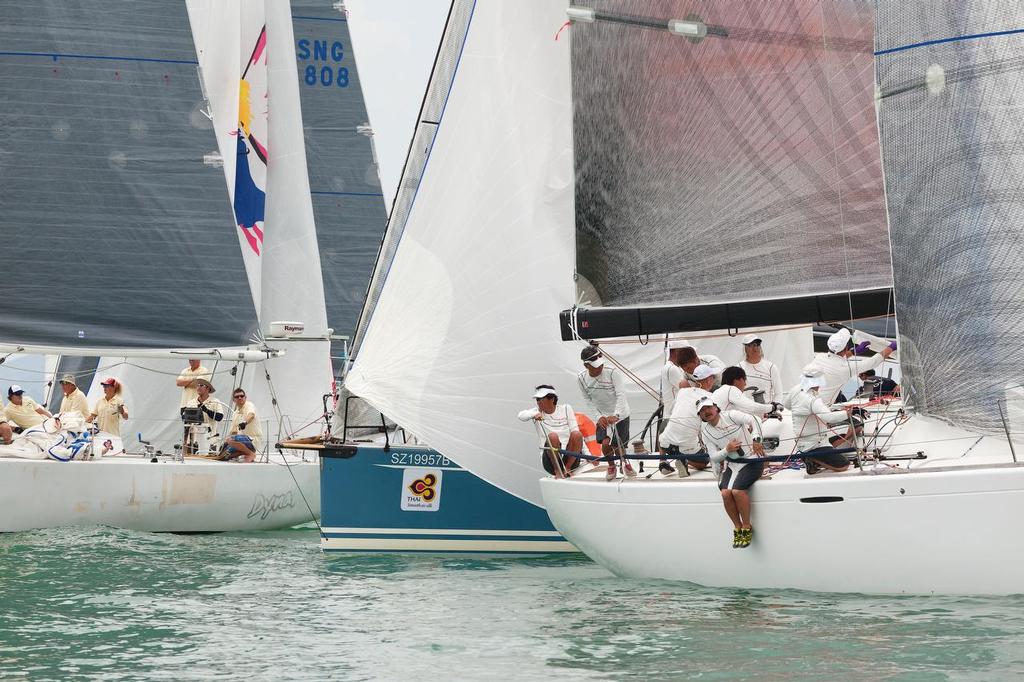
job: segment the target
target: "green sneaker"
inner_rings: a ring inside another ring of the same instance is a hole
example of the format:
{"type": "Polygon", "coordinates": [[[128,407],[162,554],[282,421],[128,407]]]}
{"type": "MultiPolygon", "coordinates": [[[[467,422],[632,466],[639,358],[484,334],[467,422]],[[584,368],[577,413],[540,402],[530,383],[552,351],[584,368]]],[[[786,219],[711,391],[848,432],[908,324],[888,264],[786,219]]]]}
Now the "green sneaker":
{"type": "Polygon", "coordinates": [[[742,546],[743,532],[741,529],[734,529],[733,534],[733,548],[738,548],[742,546]]]}
{"type": "Polygon", "coordinates": [[[752,528],[748,529],[740,529],[740,544],[737,546],[740,548],[744,548],[749,547],[752,541],[753,529],[752,528]]]}

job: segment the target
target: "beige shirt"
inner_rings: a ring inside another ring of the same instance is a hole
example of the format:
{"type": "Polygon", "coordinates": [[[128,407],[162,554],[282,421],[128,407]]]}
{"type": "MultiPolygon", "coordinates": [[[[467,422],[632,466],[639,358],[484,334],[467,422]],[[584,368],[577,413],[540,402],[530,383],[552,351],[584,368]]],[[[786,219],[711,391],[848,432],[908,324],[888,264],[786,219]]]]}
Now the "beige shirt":
{"type": "Polygon", "coordinates": [[[249,436],[253,442],[253,450],[259,450],[262,444],[263,434],[260,422],[254,406],[251,401],[246,400],[242,407],[235,410],[231,420],[229,433],[232,435],[239,434],[249,436]],[[245,429],[240,429],[239,426],[242,422],[246,422],[245,429]]]}
{"type": "Polygon", "coordinates": [[[98,399],[90,413],[96,415],[96,424],[99,430],[110,434],[116,436],[120,437],[120,423],[122,418],[119,411],[120,406],[125,404],[120,395],[115,395],[108,401],[105,397],[98,399]]]}
{"type": "Polygon", "coordinates": [[[22,428],[28,428],[42,423],[46,418],[35,411],[40,407],[30,396],[22,395],[22,405],[16,405],[11,401],[4,409],[4,413],[7,419],[13,422],[22,428]]]}
{"type": "MultiPolygon", "coordinates": [[[[203,378],[210,382],[213,374],[201,364],[194,370],[187,366],[178,377],[178,380],[191,380],[203,378]]],[[[188,406],[189,402],[198,399],[198,394],[195,387],[182,387],[182,395],[179,407],[183,407],[188,406]]]]}
{"type": "MultiPolygon", "coordinates": [[[[224,404],[214,397],[210,396],[201,404],[210,411],[214,413],[214,417],[204,412],[202,413],[203,419],[203,426],[205,426],[208,434],[213,435],[219,433],[220,422],[215,418],[217,414],[222,415],[222,420],[225,412],[225,408],[224,404]]],[[[189,401],[184,407],[200,407],[198,397],[189,401]]]]}
{"type": "Polygon", "coordinates": [[[63,413],[72,412],[79,412],[83,418],[88,417],[91,412],[88,406],[86,395],[80,389],[76,388],[70,395],[65,395],[62,399],[59,412],[63,413]]]}

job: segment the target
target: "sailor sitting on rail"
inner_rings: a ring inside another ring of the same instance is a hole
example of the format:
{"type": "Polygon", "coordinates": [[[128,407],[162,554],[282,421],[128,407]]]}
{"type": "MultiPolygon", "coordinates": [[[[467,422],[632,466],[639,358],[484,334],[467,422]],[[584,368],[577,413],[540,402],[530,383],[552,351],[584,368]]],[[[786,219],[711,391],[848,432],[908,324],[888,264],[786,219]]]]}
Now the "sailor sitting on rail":
{"type": "Polygon", "coordinates": [[[805,370],[799,385],[792,388],[787,399],[786,407],[792,411],[793,428],[796,435],[796,450],[805,454],[821,451],[821,456],[805,459],[807,474],[813,474],[824,468],[834,471],[845,471],[850,465],[845,455],[834,452],[835,448],[853,445],[857,425],[845,411],[830,409],[821,398],[819,394],[826,381],[824,376],[816,367],[809,365],[805,370]],[[842,424],[851,424],[845,435],[834,435],[831,427],[842,424]]]}
{"type": "Polygon", "coordinates": [[[849,329],[842,328],[828,338],[827,344],[830,352],[816,354],[809,367],[821,372],[825,382],[819,393],[821,400],[827,405],[831,405],[836,399],[843,385],[851,379],[868,370],[879,367],[896,349],[896,342],[893,342],[879,353],[870,357],[854,357],[867,351],[869,342],[865,341],[855,346],[849,329]]]}
{"type": "Polygon", "coordinates": [[[742,368],[734,366],[726,368],[722,374],[722,386],[714,391],[713,396],[716,403],[723,410],[738,410],[762,418],[770,413],[777,413],[782,406],[778,403],[758,403],[746,393],[747,383],[746,373],[742,368]]]}
{"type": "MultiPolygon", "coordinates": [[[[680,365],[686,374],[688,380],[693,380],[695,369],[700,365],[705,365],[717,370],[716,374],[720,374],[724,370],[725,366],[723,362],[716,356],[709,354],[704,354],[698,355],[697,351],[693,346],[689,346],[680,350],[680,365]]],[[[716,381],[714,388],[717,388],[720,384],[716,381]]]]}
{"type": "Polygon", "coordinates": [[[550,474],[560,477],[563,469],[567,474],[579,464],[579,458],[566,455],[561,460],[561,466],[556,466],[558,462],[558,451],[563,448],[570,452],[582,452],[583,437],[578,425],[576,416],[571,405],[565,404],[558,406],[558,398],[553,385],[539,385],[533,396],[536,402],[536,407],[521,411],[517,417],[522,421],[534,420],[539,423],[544,436],[542,462],[544,469],[550,474]]]}
{"type": "Polygon", "coordinates": [[[748,490],[762,475],[766,462],[736,462],[735,459],[764,457],[764,450],[760,440],[760,420],[754,416],[734,410],[722,411],[712,398],[702,397],[695,406],[702,422],[701,435],[712,462],[727,462],[719,483],[725,511],[734,525],[733,548],[745,548],[751,544],[753,533],[751,522],[751,505],[748,490]]]}
{"type": "Polygon", "coordinates": [[[742,340],[744,358],[738,365],[746,372],[748,385],[752,386],[764,392],[765,402],[782,402],[784,398],[784,389],[779,368],[764,356],[763,347],[763,340],[758,334],[747,334],[742,340]]]}
{"type": "MultiPolygon", "coordinates": [[[[664,454],[694,454],[706,451],[700,439],[701,421],[697,414],[696,404],[702,397],[713,398],[709,390],[717,377],[717,371],[708,365],[699,365],[694,371],[692,386],[680,389],[666,426],[659,438],[660,451],[664,454]]],[[[707,468],[708,463],[701,461],[683,461],[679,464],[678,473],[680,477],[688,476],[688,466],[701,470],[707,468]]],[[[665,475],[669,475],[675,471],[668,462],[664,460],[659,464],[659,471],[665,475]]]]}

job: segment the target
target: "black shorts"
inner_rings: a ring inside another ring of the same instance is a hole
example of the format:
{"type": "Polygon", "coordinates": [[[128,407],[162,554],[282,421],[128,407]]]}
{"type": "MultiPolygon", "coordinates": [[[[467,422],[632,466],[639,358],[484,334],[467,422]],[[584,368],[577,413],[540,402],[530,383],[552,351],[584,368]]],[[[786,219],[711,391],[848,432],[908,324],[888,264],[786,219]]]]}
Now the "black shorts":
{"type": "Polygon", "coordinates": [[[737,472],[734,471],[732,466],[727,466],[724,471],[720,480],[719,485],[719,489],[745,490],[751,487],[761,476],[765,467],[765,463],[747,463],[737,472]]]}
{"type": "MultiPolygon", "coordinates": [[[[555,474],[551,455],[547,449],[542,452],[542,465],[544,469],[548,474],[553,475],[555,474]]],[[[573,465],[569,470],[571,471],[581,466],[584,460],[580,458],[575,458],[573,465]]],[[[561,455],[563,464],[564,465],[567,458],[572,457],[572,455],[561,455]]]]}
{"type": "Polygon", "coordinates": [[[596,430],[596,442],[603,443],[606,438],[611,438],[613,446],[627,447],[629,440],[629,426],[630,420],[628,416],[627,418],[621,419],[613,425],[613,430],[598,426],[596,430]]]}
{"type": "Polygon", "coordinates": [[[845,454],[835,452],[834,449],[822,447],[809,450],[802,454],[809,456],[815,461],[831,467],[841,468],[848,465],[849,461],[845,454]],[[821,454],[817,454],[820,450],[821,454]]]}

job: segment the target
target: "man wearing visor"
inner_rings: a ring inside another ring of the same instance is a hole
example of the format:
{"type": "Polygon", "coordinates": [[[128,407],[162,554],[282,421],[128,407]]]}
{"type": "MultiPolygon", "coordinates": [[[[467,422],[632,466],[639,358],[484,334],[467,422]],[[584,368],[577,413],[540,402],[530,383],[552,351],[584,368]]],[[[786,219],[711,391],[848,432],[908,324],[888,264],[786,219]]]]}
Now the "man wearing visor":
{"type": "Polygon", "coordinates": [[[580,459],[569,455],[560,455],[559,451],[564,449],[569,452],[579,453],[582,449],[583,440],[573,408],[569,404],[558,405],[558,397],[552,385],[541,385],[536,387],[533,397],[536,403],[535,407],[521,411],[517,416],[522,422],[533,420],[539,424],[544,436],[542,462],[544,469],[550,474],[560,477],[562,469],[567,473],[579,465],[580,459]],[[561,467],[556,467],[560,460],[561,467]]]}
{"type": "MultiPolygon", "coordinates": [[[[590,412],[598,415],[596,437],[605,456],[613,454],[620,458],[624,457],[625,447],[629,440],[629,419],[630,411],[626,396],[622,374],[615,368],[607,366],[600,350],[596,345],[588,345],[580,354],[585,369],[578,375],[580,388],[587,401],[590,412]]],[[[610,460],[606,478],[613,481],[617,477],[616,464],[610,460]]],[[[628,460],[624,466],[624,474],[632,479],[636,474],[628,460]]]]}

